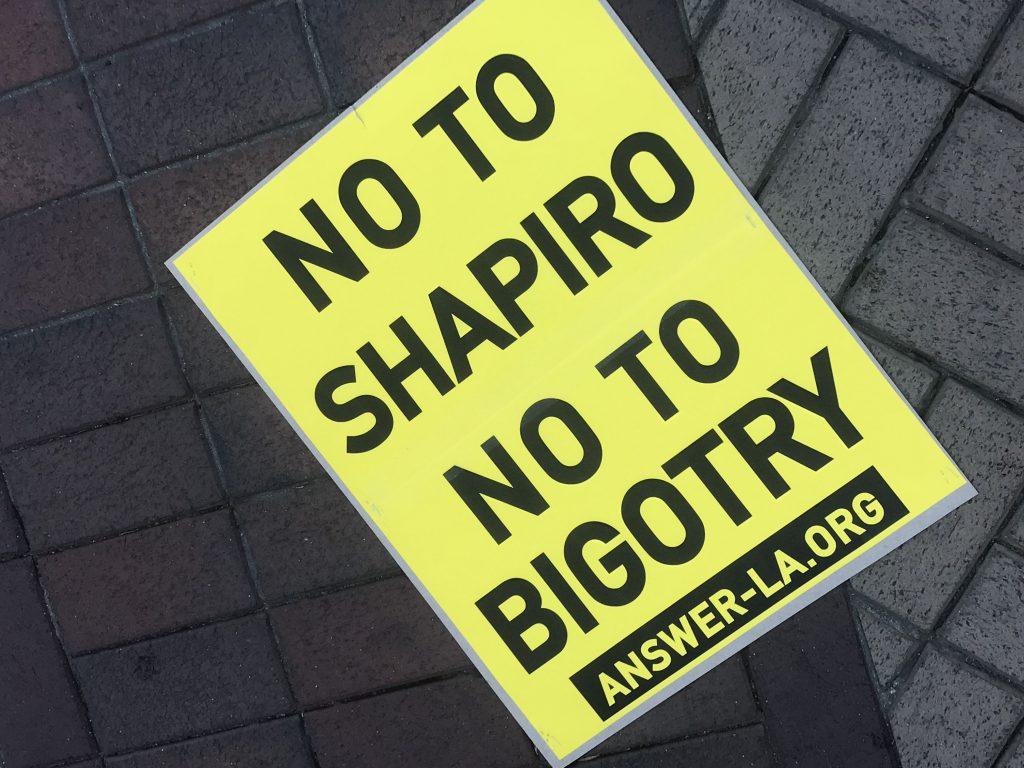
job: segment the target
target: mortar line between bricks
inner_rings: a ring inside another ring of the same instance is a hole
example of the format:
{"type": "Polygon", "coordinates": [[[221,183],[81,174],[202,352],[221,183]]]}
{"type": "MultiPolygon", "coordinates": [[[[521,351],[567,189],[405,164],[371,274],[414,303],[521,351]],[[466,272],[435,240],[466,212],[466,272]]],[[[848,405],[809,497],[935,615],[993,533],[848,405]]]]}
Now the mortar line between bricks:
{"type": "Polygon", "coordinates": [[[337,109],[323,63],[321,53],[317,44],[312,26],[309,20],[309,14],[304,0],[295,0],[296,5],[307,46],[311,55],[313,67],[316,74],[323,99],[331,113],[336,113],[337,109]]]}
{"type": "Polygon", "coordinates": [[[1014,117],[1019,121],[1024,122],[1024,113],[1011,105],[1001,102],[997,96],[991,95],[979,90],[974,86],[969,89],[972,95],[988,104],[995,109],[1008,114],[1014,117]]]}
{"type": "Polygon", "coordinates": [[[990,768],[998,768],[1001,764],[1004,758],[1009,754],[1009,750],[1014,746],[1015,741],[1019,738],[1024,739],[1024,716],[1011,732],[1005,743],[992,763],[990,768]]]}
{"type": "Polygon", "coordinates": [[[585,765],[595,761],[628,754],[640,754],[646,751],[685,743],[714,736],[731,734],[743,730],[759,726],[764,727],[764,722],[756,720],[718,728],[706,729],[687,734],[680,737],[663,740],[648,742],[638,745],[592,755],[587,755],[577,760],[574,764],[585,765]]]}
{"type": "Polygon", "coordinates": [[[756,711],[760,714],[765,736],[768,754],[772,768],[782,768],[780,753],[776,747],[771,728],[769,727],[763,700],[755,679],[749,655],[749,647],[741,650],[738,655],[740,656],[756,711]]]}
{"type": "Polygon", "coordinates": [[[1024,271],[1024,255],[1019,254],[1014,250],[965,225],[946,214],[925,204],[911,192],[905,195],[904,209],[919,216],[958,239],[984,251],[992,257],[1019,271],[1024,271]]]}
{"type": "Polygon", "coordinates": [[[704,20],[697,35],[693,37],[693,42],[695,55],[699,55],[700,49],[711,31],[717,24],[724,10],[727,0],[716,0],[705,16],[704,20]]]}

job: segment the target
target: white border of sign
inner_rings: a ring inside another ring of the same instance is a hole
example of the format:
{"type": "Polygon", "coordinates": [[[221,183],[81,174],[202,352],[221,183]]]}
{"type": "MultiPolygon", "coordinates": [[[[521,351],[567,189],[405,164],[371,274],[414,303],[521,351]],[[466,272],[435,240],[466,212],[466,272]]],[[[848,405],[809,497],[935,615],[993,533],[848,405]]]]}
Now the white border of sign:
{"type": "MultiPolygon", "coordinates": [[[[280,401],[260,374],[176,268],[175,260],[279,173],[323,135],[350,114],[358,114],[358,109],[383,86],[486,0],[475,0],[354,104],[338,115],[279,166],[165,262],[167,267],[227,343],[396,561],[539,750],[554,768],[563,768],[769,631],[835,587],[886,555],[927,527],[975,496],[977,492],[969,481],[870,550],[817,584],[750,630],[730,641],[721,649],[560,760],[498,682],[405,561],[280,401]]],[[[753,209],[835,314],[911,411],[917,414],[766,215],[606,0],[593,0],[602,6],[659,83],[753,209]]],[[[920,426],[932,434],[919,415],[920,426]]]]}

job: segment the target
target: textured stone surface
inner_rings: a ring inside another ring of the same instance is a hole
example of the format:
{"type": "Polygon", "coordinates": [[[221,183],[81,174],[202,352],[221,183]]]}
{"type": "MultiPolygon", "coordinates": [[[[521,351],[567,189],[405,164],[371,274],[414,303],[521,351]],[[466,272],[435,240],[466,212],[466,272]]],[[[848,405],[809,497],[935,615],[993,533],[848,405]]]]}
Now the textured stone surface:
{"type": "Polygon", "coordinates": [[[0,559],[6,559],[14,555],[21,554],[25,549],[25,542],[18,523],[14,509],[6,493],[0,488],[0,559]]]}
{"type": "Polygon", "coordinates": [[[218,15],[249,3],[254,0],[179,0],[175,2],[126,2],[122,0],[68,0],[66,4],[71,25],[83,57],[92,58],[218,15]]]}
{"type": "Polygon", "coordinates": [[[1021,193],[1020,181],[1024,173],[1024,123],[975,97],[968,97],[912,191],[924,204],[1016,251],[1019,259],[1024,252],[1024,197],[1021,193]]]}
{"type": "Polygon", "coordinates": [[[966,80],[978,63],[990,36],[997,27],[1010,3],[1006,0],[823,0],[824,4],[863,24],[888,36],[935,63],[951,74],[966,80]]]}
{"type": "Polygon", "coordinates": [[[520,768],[543,765],[525,735],[485,682],[475,677],[461,676],[448,681],[411,688],[310,713],[306,719],[313,748],[321,768],[362,768],[366,766],[395,766],[414,765],[420,768],[520,768]]]}
{"type": "Polygon", "coordinates": [[[835,295],[874,233],[897,192],[935,131],[954,93],[953,87],[915,68],[858,37],[853,37],[843,50],[809,115],[771,176],[760,198],[765,210],[827,293],[835,295]]]}
{"type": "Polygon", "coordinates": [[[718,768],[768,768],[772,763],[763,728],[759,725],[725,733],[719,733],[688,740],[681,743],[638,750],[624,754],[600,759],[588,764],[598,768],[676,768],[680,766],[714,766],[718,768]]]}
{"type": "Polygon", "coordinates": [[[214,389],[236,385],[252,380],[246,369],[209,320],[205,317],[196,304],[183,289],[172,289],[161,298],[170,320],[171,327],[180,349],[184,372],[194,390],[201,393],[214,389]]]}
{"type": "Polygon", "coordinates": [[[167,632],[255,607],[255,602],[236,532],[226,512],[186,519],[42,558],[38,565],[42,581],[69,653],[81,653],[167,632]]]}
{"type": "Polygon", "coordinates": [[[0,187],[0,215],[27,208],[50,199],[110,180],[113,176],[109,160],[103,147],[84,85],[76,74],[0,100],[0,177],[5,181],[0,187]]]}
{"type": "Polygon", "coordinates": [[[712,9],[715,5],[715,0],[683,0],[684,9],[687,16],[692,36],[696,39],[704,30],[705,24],[712,9]]]}
{"type": "Polygon", "coordinates": [[[0,655],[0,689],[3,693],[4,705],[0,707],[0,762],[7,768],[23,768],[89,756],[94,752],[87,724],[62,653],[55,639],[28,558],[0,564],[0,636],[4,640],[0,655]]]}
{"type": "Polygon", "coordinates": [[[927,421],[931,429],[978,491],[978,496],[930,527],[853,579],[856,587],[894,612],[907,618],[922,628],[930,628],[1006,515],[1024,480],[1024,421],[973,392],[955,383],[947,382],[939,391],[927,421]]]}
{"type": "Polygon", "coordinates": [[[689,79],[694,75],[695,60],[687,46],[679,5],[675,0],[609,0],[609,4],[634,36],[654,65],[666,80],[689,79]]]}
{"type": "Polygon", "coordinates": [[[911,213],[903,212],[893,221],[866,269],[846,299],[844,309],[853,316],[966,374],[1008,398],[1024,404],[1024,359],[1020,344],[1011,341],[1024,338],[1024,272],[911,213]]]}
{"type": "Polygon", "coordinates": [[[221,393],[204,399],[203,404],[223,467],[229,494],[237,497],[321,476],[323,471],[319,464],[274,405],[259,387],[251,386],[221,393]]]}
{"type": "Polygon", "coordinates": [[[138,301],[26,334],[0,340],[0,443],[7,445],[60,433],[126,415],[185,395],[184,380],[176,365],[155,300],[138,301]]]}
{"type": "Polygon", "coordinates": [[[22,327],[144,290],[150,281],[134,239],[127,211],[117,190],[96,194],[88,194],[45,207],[32,214],[0,222],[0,265],[4,278],[0,285],[0,331],[22,327]]]}
{"type": "Polygon", "coordinates": [[[1017,735],[1017,737],[1007,751],[1002,760],[998,763],[998,768],[1024,768],[1024,732],[1017,735]]]}
{"type": "Polygon", "coordinates": [[[863,605],[858,609],[858,614],[880,690],[884,693],[919,643],[905,633],[887,618],[863,605]]]}
{"type": "Polygon", "coordinates": [[[0,459],[33,548],[44,550],[133,528],[176,515],[210,508],[222,498],[193,406],[186,405],[137,418],[17,452],[0,459]]]}
{"type": "Polygon", "coordinates": [[[402,577],[348,589],[323,597],[308,599],[272,610],[271,616],[297,699],[302,707],[315,707],[329,702],[431,677],[467,667],[470,663],[449,633],[409,581],[402,577]]]}
{"type": "Polygon", "coordinates": [[[1004,535],[1006,540],[1017,547],[1020,550],[1024,550],[1024,505],[1014,516],[1010,522],[1004,535]]]}
{"type": "Polygon", "coordinates": [[[956,608],[945,623],[942,632],[947,639],[1019,681],[1024,681],[1024,637],[1021,630],[1024,625],[1024,557],[995,545],[981,565],[956,608]]]}
{"type": "Polygon", "coordinates": [[[754,684],[765,712],[766,727],[772,735],[772,742],[782,766],[829,766],[833,768],[897,768],[881,735],[885,732],[882,716],[875,699],[871,680],[853,628],[853,618],[842,589],[835,589],[752,644],[749,655],[754,684]]]}
{"type": "Polygon", "coordinates": [[[286,680],[273,648],[268,626],[262,615],[213,625],[79,658],[73,661],[101,748],[107,751],[122,751],[224,729],[281,713],[291,708],[286,680]]]}
{"type": "Polygon", "coordinates": [[[309,752],[304,742],[299,719],[288,718],[236,729],[175,745],[153,749],[106,761],[107,768],[311,768],[309,752]]]}
{"type": "Polygon", "coordinates": [[[95,70],[94,83],[118,160],[125,171],[132,172],[239,139],[318,112],[322,103],[296,10],[292,5],[280,5],[238,15],[221,25],[171,42],[142,48],[114,57],[108,65],[95,70]]]}
{"type": "Polygon", "coordinates": [[[974,768],[990,765],[1024,713],[1024,701],[1017,695],[971,668],[951,660],[929,648],[922,658],[907,688],[898,699],[892,714],[892,727],[904,768],[974,768]]]}
{"type": "Polygon", "coordinates": [[[795,110],[828,59],[839,38],[839,25],[788,0],[728,0],[718,22],[704,38],[700,50],[701,65],[727,159],[743,183],[752,188],[760,176],[771,153],[781,138],[795,110]]]}
{"type": "Polygon", "coordinates": [[[938,374],[922,363],[911,359],[876,340],[864,337],[865,344],[911,405],[920,409],[925,397],[937,380],[938,374]]]}
{"type": "Polygon", "coordinates": [[[367,525],[332,481],[324,480],[304,486],[260,495],[238,506],[237,512],[249,550],[255,563],[262,593],[270,601],[277,601],[311,591],[397,572],[398,566],[367,525]]]}
{"type": "Polygon", "coordinates": [[[1020,112],[1024,112],[1024,15],[1018,13],[1016,19],[1006,32],[998,48],[986,67],[977,85],[978,90],[1014,108],[1020,112]]]}
{"type": "Polygon", "coordinates": [[[71,68],[75,64],[57,7],[49,0],[1,0],[0,5],[0,17],[5,21],[0,27],[0,93],[71,68]]]}

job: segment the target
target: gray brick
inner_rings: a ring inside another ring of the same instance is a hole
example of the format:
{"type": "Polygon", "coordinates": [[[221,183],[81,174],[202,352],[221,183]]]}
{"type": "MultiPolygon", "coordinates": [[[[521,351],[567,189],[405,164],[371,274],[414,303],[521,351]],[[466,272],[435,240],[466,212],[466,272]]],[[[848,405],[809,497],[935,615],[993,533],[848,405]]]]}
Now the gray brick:
{"type": "Polygon", "coordinates": [[[997,768],[1024,768],[1024,731],[1021,731],[1007,750],[1003,758],[999,763],[997,768]]]}
{"type": "Polygon", "coordinates": [[[674,744],[644,749],[601,759],[585,764],[594,768],[679,768],[683,766],[713,766],[717,768],[768,768],[773,764],[763,726],[757,725],[725,733],[716,733],[674,744]]]}
{"type": "Polygon", "coordinates": [[[914,189],[914,195],[926,205],[1014,250],[1018,259],[1024,259],[1024,190],[1020,181],[1024,175],[1024,123],[975,97],[969,97],[958,113],[914,189]]]}
{"type": "Polygon", "coordinates": [[[298,703],[304,707],[315,707],[337,699],[355,696],[466,668],[470,663],[453,638],[409,581],[399,577],[272,609],[271,616],[298,703]]]}
{"type": "Polygon", "coordinates": [[[397,564],[334,483],[327,479],[304,486],[260,495],[238,506],[237,511],[246,541],[255,563],[262,593],[269,601],[277,601],[315,590],[397,572],[397,564]]]}
{"type": "Polygon", "coordinates": [[[0,0],[0,17],[5,21],[0,27],[0,93],[74,67],[74,60],[57,7],[51,0],[0,0]]]}
{"type": "Polygon", "coordinates": [[[876,340],[869,338],[863,338],[865,344],[911,405],[920,409],[925,396],[936,382],[939,375],[925,365],[898,352],[876,340]]]}
{"type": "Polygon", "coordinates": [[[4,278],[0,286],[0,332],[26,326],[144,290],[151,283],[135,242],[126,208],[118,190],[84,195],[0,223],[0,265],[4,278]]]}
{"type": "Polygon", "coordinates": [[[7,768],[26,768],[92,755],[94,751],[87,724],[61,651],[55,639],[28,558],[0,565],[0,636],[3,650],[0,654],[0,689],[3,693],[4,705],[0,707],[0,763],[7,768]]]}
{"type": "Polygon", "coordinates": [[[925,653],[908,686],[898,700],[892,714],[892,728],[904,768],[973,768],[991,764],[1024,712],[1024,702],[1016,695],[972,668],[953,661],[930,648],[925,653]]]}
{"type": "Polygon", "coordinates": [[[285,677],[276,656],[268,627],[262,615],[216,624],[123,648],[81,657],[73,661],[101,748],[108,752],[124,751],[226,729],[287,712],[291,706],[285,677]]]}
{"type": "Polygon", "coordinates": [[[881,693],[886,694],[894,678],[919,644],[914,638],[906,634],[887,618],[861,604],[858,609],[861,626],[881,693]]]}
{"type": "Polygon", "coordinates": [[[309,713],[305,717],[313,748],[321,768],[365,768],[369,766],[415,766],[419,768],[522,768],[541,765],[526,736],[492,690],[480,678],[461,676],[451,680],[360,700],[309,713]]]}
{"type": "Polygon", "coordinates": [[[304,741],[299,720],[294,717],[245,727],[181,743],[107,760],[106,768],[311,768],[309,753],[304,741]]]}
{"type": "Polygon", "coordinates": [[[6,494],[0,489],[0,560],[23,552],[25,548],[25,543],[17,520],[15,511],[6,494]]]}
{"type": "Polygon", "coordinates": [[[687,16],[692,37],[695,39],[704,31],[704,27],[710,13],[715,4],[715,0],[683,0],[684,9],[687,16]]]}
{"type": "Polygon", "coordinates": [[[933,432],[978,490],[978,496],[916,536],[901,547],[854,578],[856,587],[897,614],[907,618],[922,628],[931,628],[945,605],[1006,516],[1024,481],[1024,421],[971,391],[953,382],[942,385],[927,421],[933,432]]]}
{"type": "Polygon", "coordinates": [[[1017,18],[1006,32],[995,54],[986,67],[976,87],[980,91],[1024,113],[1024,14],[1018,13],[1017,18]]]}
{"type": "Polygon", "coordinates": [[[69,431],[166,403],[187,393],[175,360],[155,300],[137,301],[85,317],[0,341],[0,443],[7,445],[69,431]]]}
{"type": "Polygon", "coordinates": [[[322,106],[309,52],[294,5],[286,4],[239,14],[225,23],[172,42],[142,47],[114,57],[94,73],[94,84],[118,159],[124,171],[133,172],[236,140],[312,114],[322,106]]]}
{"type": "Polygon", "coordinates": [[[1024,550],[1024,506],[1022,506],[1014,516],[1004,533],[1004,538],[1019,549],[1024,550]]]}
{"type": "Polygon", "coordinates": [[[226,387],[252,381],[251,377],[239,359],[184,290],[174,289],[165,294],[162,300],[167,312],[181,352],[183,369],[195,391],[202,393],[212,389],[226,387]]]}
{"type": "Polygon", "coordinates": [[[1024,681],[1024,637],[1021,632],[1024,622],[1024,558],[997,545],[989,553],[943,628],[943,633],[950,641],[1019,681],[1024,681]]]}
{"type": "Polygon", "coordinates": [[[717,22],[701,44],[700,57],[705,82],[729,163],[747,187],[753,187],[802,98],[811,86],[838,41],[840,29],[835,23],[788,0],[729,0],[717,22]]]}
{"type": "Polygon", "coordinates": [[[184,405],[13,453],[2,459],[13,498],[18,505],[33,549],[45,550],[123,531],[181,514],[210,508],[222,498],[201,428],[192,405],[184,405]]]}
{"type": "Polygon", "coordinates": [[[38,565],[42,581],[69,653],[77,654],[163,633],[252,608],[255,603],[237,535],[226,511],[175,522],[38,559],[38,565]]]}
{"type": "Polygon", "coordinates": [[[258,386],[251,386],[218,394],[203,399],[203,406],[209,420],[214,439],[224,470],[229,494],[238,497],[323,476],[323,469],[270,400],[258,386]]]}
{"type": "Polygon", "coordinates": [[[991,33],[995,30],[1009,4],[1006,0],[853,0],[823,0],[824,4],[865,25],[886,35],[939,65],[951,74],[966,80],[978,63],[991,33]]]}
{"type": "Polygon", "coordinates": [[[112,179],[112,169],[95,122],[94,114],[81,78],[73,75],[15,95],[0,99],[0,184],[0,216],[112,179]]]}
{"type": "Polygon", "coordinates": [[[828,294],[835,295],[881,222],[888,207],[939,124],[956,91],[950,85],[882,51],[860,37],[853,37],[844,49],[809,114],[760,195],[763,207],[828,294]]]}
{"type": "Polygon", "coordinates": [[[1009,399],[1024,403],[1024,360],[1020,344],[1009,341],[1024,339],[1024,273],[911,213],[901,212],[893,222],[863,274],[849,294],[844,307],[847,313],[972,377],[1009,399]]]}

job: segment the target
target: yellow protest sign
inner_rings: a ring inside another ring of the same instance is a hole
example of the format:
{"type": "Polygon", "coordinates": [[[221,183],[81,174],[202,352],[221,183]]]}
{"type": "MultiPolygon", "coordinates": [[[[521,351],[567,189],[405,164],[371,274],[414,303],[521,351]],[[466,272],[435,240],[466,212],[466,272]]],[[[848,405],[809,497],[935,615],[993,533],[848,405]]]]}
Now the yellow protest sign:
{"type": "Polygon", "coordinates": [[[343,114],[171,260],[168,265],[384,542],[553,766],[563,765],[975,493],[841,318],[607,6],[597,0],[481,0],[354,107],[343,114]]]}

